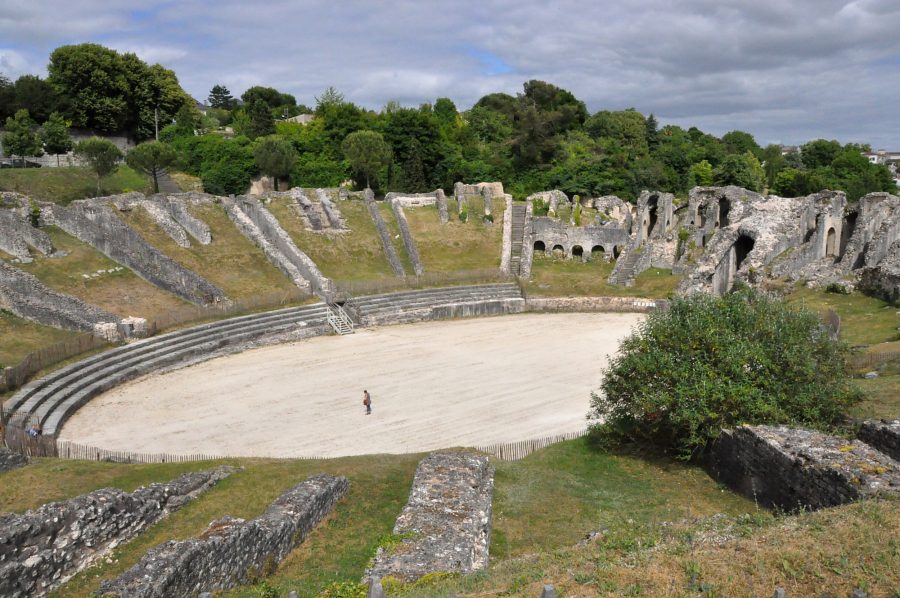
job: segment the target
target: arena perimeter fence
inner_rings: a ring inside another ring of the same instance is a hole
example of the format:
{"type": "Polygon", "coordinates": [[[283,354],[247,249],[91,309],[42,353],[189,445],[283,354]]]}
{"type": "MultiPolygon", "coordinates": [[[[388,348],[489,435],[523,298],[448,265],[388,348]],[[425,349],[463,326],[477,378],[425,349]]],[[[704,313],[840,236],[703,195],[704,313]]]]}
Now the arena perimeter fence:
{"type": "Polygon", "coordinates": [[[498,268],[488,268],[445,272],[426,272],[420,275],[386,277],[369,280],[335,280],[335,286],[338,292],[351,296],[358,295],[371,295],[399,291],[449,286],[511,282],[517,282],[516,278],[511,275],[503,274],[498,268]]]}

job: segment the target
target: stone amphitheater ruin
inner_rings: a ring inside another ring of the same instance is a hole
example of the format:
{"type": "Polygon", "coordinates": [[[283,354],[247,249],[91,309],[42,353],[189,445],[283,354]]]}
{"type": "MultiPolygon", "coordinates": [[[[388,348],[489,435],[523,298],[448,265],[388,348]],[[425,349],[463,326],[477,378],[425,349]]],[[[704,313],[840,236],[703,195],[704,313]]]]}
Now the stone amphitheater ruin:
{"type": "MultiPolygon", "coordinates": [[[[0,308],[40,325],[90,332],[118,346],[67,364],[25,384],[3,406],[11,420],[40,426],[44,435],[121,451],[156,452],[122,414],[145,425],[153,408],[181,427],[157,421],[153,433],[168,452],[295,457],[421,451],[468,445],[491,451],[491,444],[583,430],[588,394],[600,381],[589,376],[573,385],[542,373],[540,381],[527,377],[537,362],[566,353],[576,371],[597,370],[643,313],[665,307],[665,301],[625,297],[546,298],[525,296],[515,279],[530,277],[535,258],[547,254],[575,260],[615,260],[608,283],[629,286],[648,268],[666,268],[683,276],[678,293],[725,293],[738,282],[765,287],[777,279],[861,289],[890,301],[900,301],[900,198],[884,193],[869,194],[851,207],[843,193],[827,191],[800,198],[767,197],[736,187],[697,187],[683,204],[664,191],[643,192],[634,205],[613,196],[579,199],[552,190],[515,202],[499,183],[457,184],[451,199],[441,190],[423,194],[389,193],[384,212],[372,194],[335,189],[299,189],[257,196],[217,197],[200,193],[146,196],[134,193],[54,205],[13,193],[0,194],[0,308]],[[196,208],[217,205],[237,230],[308,300],[300,305],[227,318],[156,334],[143,313],[117,313],[58,290],[24,269],[30,263],[61,255],[46,231],[52,226],[183,302],[226,313],[236,298],[145,240],[119,215],[140,209],[179,247],[215,246],[217,238],[196,208]],[[500,252],[492,258],[503,281],[373,294],[352,293],[325,275],[269,207],[274,199],[285,200],[303,229],[327,239],[355,234],[341,208],[362,201],[391,272],[400,277],[419,278],[429,274],[408,219],[413,210],[435,210],[440,224],[476,219],[497,229],[500,252]],[[234,402],[238,411],[224,412],[225,419],[275,418],[289,426],[306,416],[328,432],[304,446],[267,444],[249,433],[245,444],[225,451],[213,424],[217,403],[234,402]],[[360,427],[358,392],[376,386],[374,410],[385,426],[360,427]],[[414,430],[396,427],[412,413],[431,444],[410,442],[414,430]],[[209,444],[176,445],[187,428],[198,429],[209,444]],[[477,364],[502,351],[491,339],[517,348],[479,371],[477,364]],[[324,421],[330,417],[353,435],[336,440],[324,421]],[[472,383],[459,385],[458,371],[473,372],[472,383]],[[302,398],[318,393],[327,399],[318,407],[302,398]],[[513,317],[457,322],[461,318],[498,315],[513,317]],[[548,396],[578,397],[576,402],[546,400],[548,396]],[[340,337],[359,328],[367,329],[349,340],[340,337]],[[279,389],[284,390],[283,405],[273,400],[279,389]],[[436,404],[420,399],[435,394],[436,404]]],[[[900,491],[900,421],[867,423],[856,442],[788,428],[742,427],[725,433],[713,452],[709,470],[737,490],[779,509],[817,508],[900,491]]],[[[269,561],[279,561],[322,519],[347,490],[346,479],[317,475],[285,492],[262,517],[249,521],[227,518],[214,522],[201,538],[158,546],[123,576],[103,586],[108,595],[160,596],[231,588],[269,561]]],[[[77,569],[231,472],[216,471],[131,494],[89,495],[0,521],[0,564],[4,595],[43,595],[77,569]],[[35,554],[28,529],[46,529],[48,520],[72,524],[65,514],[98,501],[128,504],[108,522],[100,515],[95,532],[103,540],[89,551],[73,545],[35,554]],[[124,529],[119,538],[103,526],[124,529]]],[[[366,576],[374,581],[386,574],[411,580],[433,571],[468,572],[486,566],[494,472],[485,456],[473,453],[437,453],[423,460],[394,533],[411,534],[401,555],[378,554],[366,576]]],[[[2,453],[0,469],[22,466],[21,459],[2,453]]]]}

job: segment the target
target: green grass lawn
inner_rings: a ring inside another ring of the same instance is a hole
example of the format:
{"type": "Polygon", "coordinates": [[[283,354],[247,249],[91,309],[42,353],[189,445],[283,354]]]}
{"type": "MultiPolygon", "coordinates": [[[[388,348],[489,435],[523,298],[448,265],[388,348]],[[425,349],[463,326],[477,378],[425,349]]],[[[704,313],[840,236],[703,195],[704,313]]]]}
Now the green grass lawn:
{"type": "Polygon", "coordinates": [[[448,203],[448,210],[451,216],[450,221],[446,224],[441,224],[438,210],[435,206],[405,208],[404,210],[424,268],[426,272],[452,272],[466,270],[483,270],[500,267],[505,202],[498,200],[493,202],[493,224],[484,223],[481,214],[483,214],[483,203],[476,207],[470,202],[469,219],[465,222],[460,222],[456,216],[457,212],[456,201],[451,199],[448,203]]]}
{"type": "MultiPolygon", "coordinates": [[[[0,169],[0,191],[15,191],[29,196],[37,200],[48,201],[65,205],[74,200],[97,196],[96,175],[86,167],[62,167],[54,168],[0,169]]],[[[152,183],[148,178],[123,164],[111,175],[103,179],[101,185],[101,195],[111,195],[129,191],[152,192],[152,183]]]]}
{"type": "Polygon", "coordinates": [[[177,262],[221,288],[229,298],[237,300],[280,293],[292,293],[297,289],[283,272],[268,261],[263,251],[243,236],[231,221],[221,205],[213,204],[204,204],[190,206],[191,213],[210,227],[213,241],[208,245],[203,245],[191,238],[191,248],[183,248],[171,239],[143,208],[137,208],[120,214],[124,221],[133,228],[149,243],[177,262]]]}
{"type": "Polygon", "coordinates": [[[0,310],[0,363],[0,367],[17,365],[27,354],[38,349],[72,338],[80,333],[41,325],[18,317],[8,312],[0,310]]]}
{"type": "Polygon", "coordinates": [[[55,249],[67,252],[66,257],[47,257],[36,254],[31,264],[16,264],[19,268],[34,275],[49,287],[60,292],[73,295],[87,302],[122,316],[136,316],[152,318],[168,312],[173,309],[185,306],[186,302],[142,279],[126,268],[116,272],[103,273],[96,278],[85,279],[82,275],[115,268],[119,265],[88,245],[53,226],[42,229],[50,236],[55,249]]]}
{"type": "MultiPolygon", "coordinates": [[[[574,544],[585,534],[629,519],[639,525],[722,512],[736,514],[754,510],[752,503],[718,487],[702,470],[668,461],[647,460],[635,455],[596,453],[582,439],[554,445],[517,462],[497,462],[491,557],[497,561],[536,551],[551,551],[574,544]]],[[[259,515],[277,495],[316,472],[345,475],[352,481],[350,494],[304,544],[288,556],[268,582],[283,595],[294,588],[303,596],[314,596],[334,581],[357,581],[381,540],[390,533],[396,518],[407,499],[415,468],[422,455],[382,455],[314,461],[298,460],[229,460],[246,468],[113,553],[112,558],[79,574],[54,596],[84,596],[95,590],[103,579],[113,577],[137,562],[148,549],[165,540],[197,536],[213,520],[227,514],[248,519],[259,515]]],[[[210,467],[213,463],[134,465],[43,459],[25,468],[0,475],[0,511],[18,512],[103,487],[115,487],[130,491],[143,484],[167,481],[184,472],[210,467]]],[[[225,594],[250,597],[258,595],[253,585],[225,594]]]]}
{"type": "MultiPolygon", "coordinates": [[[[341,233],[319,233],[307,230],[296,210],[295,202],[288,198],[271,199],[267,206],[298,247],[312,259],[325,276],[337,280],[369,280],[394,275],[385,255],[383,246],[364,202],[355,200],[340,201],[335,203],[350,231],[341,233]]],[[[307,193],[307,197],[316,197],[314,193],[307,193]]]]}
{"type": "Polygon", "coordinates": [[[666,298],[673,292],[680,281],[682,277],[672,275],[670,270],[650,268],[636,277],[634,286],[630,287],[609,284],[607,280],[614,266],[614,262],[607,262],[600,259],[593,259],[585,263],[578,260],[561,259],[535,254],[532,267],[531,279],[523,284],[526,292],[529,296],[622,296],[656,298],[666,298]]]}
{"type": "Polygon", "coordinates": [[[787,301],[792,304],[801,305],[814,312],[819,313],[832,309],[836,311],[841,318],[841,338],[852,346],[873,345],[900,340],[900,333],[897,329],[900,324],[900,307],[893,306],[879,299],[856,292],[849,295],[825,292],[822,290],[799,287],[787,296],[787,301]]]}

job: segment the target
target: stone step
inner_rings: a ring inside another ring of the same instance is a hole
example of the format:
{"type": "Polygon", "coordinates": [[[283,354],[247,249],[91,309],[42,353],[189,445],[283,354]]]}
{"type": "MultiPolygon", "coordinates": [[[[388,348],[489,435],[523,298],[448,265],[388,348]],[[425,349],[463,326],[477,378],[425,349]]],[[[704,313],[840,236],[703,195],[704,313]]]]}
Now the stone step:
{"type": "Polygon", "coordinates": [[[507,284],[485,285],[470,286],[466,287],[426,289],[415,291],[360,297],[354,299],[354,303],[360,307],[373,307],[380,304],[402,302],[409,299],[430,298],[441,298],[448,299],[462,297],[479,296],[488,293],[499,293],[520,295],[519,287],[512,283],[507,284]]]}
{"type": "Polygon", "coordinates": [[[377,301],[356,303],[363,312],[369,312],[385,308],[423,303],[432,305],[465,301],[473,301],[500,298],[516,298],[521,297],[520,290],[516,289],[492,290],[486,290],[475,293],[443,294],[435,294],[423,296],[409,296],[379,300],[377,301]]]}
{"type": "Polygon", "coordinates": [[[143,344],[134,347],[134,350],[112,354],[103,354],[106,358],[92,359],[91,363],[55,380],[31,393],[27,399],[17,405],[16,412],[32,412],[49,396],[75,382],[82,381],[99,371],[105,371],[111,367],[115,367],[177,348],[186,343],[191,343],[218,335],[225,335],[253,327],[263,326],[276,327],[291,322],[295,323],[305,319],[322,317],[324,308],[320,305],[318,309],[306,309],[272,315],[265,317],[260,313],[256,319],[241,318],[239,322],[201,330],[191,334],[179,335],[167,338],[161,338],[159,342],[143,344]]]}
{"type": "Polygon", "coordinates": [[[516,300],[522,298],[519,296],[493,296],[491,297],[467,298],[459,298],[452,300],[440,301],[428,300],[400,303],[382,306],[376,309],[365,310],[363,314],[364,319],[389,314],[399,314],[404,312],[421,311],[427,312],[435,308],[443,305],[466,304],[472,304],[481,302],[505,300],[516,300]]]}

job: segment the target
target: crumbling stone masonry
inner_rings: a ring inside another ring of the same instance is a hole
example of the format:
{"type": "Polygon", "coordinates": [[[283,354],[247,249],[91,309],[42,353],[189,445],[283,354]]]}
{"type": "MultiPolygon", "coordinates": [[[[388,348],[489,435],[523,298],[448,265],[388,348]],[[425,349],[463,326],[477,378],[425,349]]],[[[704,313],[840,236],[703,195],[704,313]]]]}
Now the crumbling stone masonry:
{"type": "MultiPolygon", "coordinates": [[[[51,204],[43,206],[45,212],[49,212],[48,220],[71,235],[87,243],[117,262],[127,267],[146,280],[194,304],[208,304],[226,300],[222,290],[163,254],[151,246],[138,234],[115,215],[107,203],[108,199],[100,198],[93,200],[74,201],[67,207],[51,204]]],[[[142,194],[136,194],[142,199],[142,194]]]]}
{"type": "Polygon", "coordinates": [[[150,550],[139,563],[117,578],[101,585],[100,595],[140,598],[198,595],[198,593],[226,589],[247,582],[250,576],[267,575],[269,569],[277,566],[296,545],[300,544],[349,489],[347,478],[327,475],[318,475],[309,478],[283,494],[259,517],[250,521],[228,517],[213,521],[201,537],[182,541],[169,541],[150,550]]]}
{"type": "Polygon", "coordinates": [[[0,474],[27,465],[27,458],[16,452],[6,448],[0,447],[0,474]]]}
{"type": "Polygon", "coordinates": [[[0,249],[24,263],[29,263],[33,261],[29,250],[29,245],[44,255],[51,255],[54,251],[50,238],[42,231],[34,226],[14,210],[0,209],[0,249]]]}
{"type": "Polygon", "coordinates": [[[900,462],[900,419],[893,420],[871,420],[863,422],[858,434],[859,440],[887,455],[896,461],[900,462]]]}
{"type": "Polygon", "coordinates": [[[715,477],[744,495],[766,506],[791,511],[803,508],[816,509],[838,505],[864,498],[900,494],[900,464],[881,452],[858,440],[852,441],[808,430],[769,426],[742,426],[731,430],[723,430],[711,451],[709,467],[715,477]]]}
{"type": "Polygon", "coordinates": [[[393,533],[403,538],[400,544],[392,549],[379,548],[371,568],[366,571],[365,579],[393,577],[402,581],[413,581],[429,573],[438,572],[469,573],[486,567],[488,563],[490,539],[494,472],[486,456],[463,452],[434,453],[420,462],[416,472],[409,500],[397,520],[393,533]]]}
{"type": "Polygon", "coordinates": [[[119,317],[97,307],[86,303],[72,296],[54,291],[39,281],[36,277],[0,260],[0,307],[18,316],[44,325],[71,330],[96,332],[99,326],[110,324],[115,329],[120,321],[119,317]]]}
{"type": "Polygon", "coordinates": [[[8,598],[44,595],[66,581],[76,573],[121,543],[127,542],[154,523],[185,504],[234,472],[234,468],[223,466],[212,470],[188,473],[166,484],[153,484],[130,493],[110,488],[98,490],[63,502],[50,503],[24,514],[0,514],[0,594],[8,598]]]}
{"type": "Polygon", "coordinates": [[[391,240],[390,234],[374,200],[374,194],[370,189],[366,189],[364,199],[368,210],[381,240],[385,255],[393,271],[396,276],[405,276],[405,271],[391,240]]]}
{"type": "Polygon", "coordinates": [[[424,268],[421,262],[414,239],[410,230],[403,207],[402,202],[397,199],[391,199],[389,202],[396,218],[405,249],[415,272],[416,276],[421,276],[424,272],[424,268]]]}
{"type": "Polygon", "coordinates": [[[340,231],[345,229],[339,210],[335,204],[331,200],[325,190],[320,188],[321,189],[317,189],[317,195],[321,207],[326,216],[332,230],[340,231]]]}

